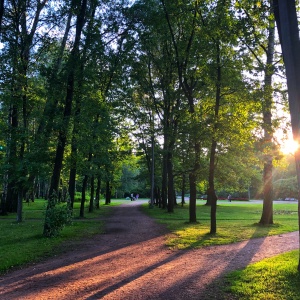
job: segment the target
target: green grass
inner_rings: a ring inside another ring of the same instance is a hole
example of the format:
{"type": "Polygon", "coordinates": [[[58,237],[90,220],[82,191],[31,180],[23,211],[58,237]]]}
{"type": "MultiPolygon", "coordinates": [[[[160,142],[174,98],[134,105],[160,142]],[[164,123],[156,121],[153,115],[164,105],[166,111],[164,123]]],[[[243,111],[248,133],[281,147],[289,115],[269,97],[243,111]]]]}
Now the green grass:
{"type": "Polygon", "coordinates": [[[164,223],[173,234],[167,241],[167,245],[171,248],[183,249],[188,248],[199,248],[205,246],[227,244],[253,238],[290,232],[298,230],[297,204],[284,204],[274,203],[274,224],[269,226],[260,226],[258,223],[260,219],[262,211],[262,204],[255,204],[247,202],[223,202],[219,201],[220,205],[217,208],[217,234],[213,235],[209,235],[210,229],[210,207],[203,205],[203,201],[197,207],[197,217],[198,223],[194,224],[189,224],[189,210],[187,205],[183,207],[179,206],[175,208],[174,213],[168,213],[164,210],[158,208],[148,209],[148,205],[143,206],[144,211],[159,222],[164,223]]]}
{"type": "Polygon", "coordinates": [[[10,214],[7,216],[0,216],[0,273],[3,273],[14,267],[20,266],[30,262],[37,261],[45,257],[53,255],[62,251],[64,243],[69,241],[91,236],[95,234],[103,232],[103,220],[100,219],[111,212],[111,206],[118,205],[123,201],[113,201],[109,206],[101,205],[100,209],[96,210],[92,213],[88,213],[86,207],[85,212],[85,218],[82,219],[78,218],[79,214],[79,203],[75,203],[73,212],[74,218],[71,226],[66,226],[58,237],[52,238],[47,238],[43,237],[44,214],[47,202],[44,200],[36,200],[27,204],[24,203],[23,212],[23,222],[19,223],[16,222],[16,214],[10,214]]]}
{"type": "Polygon", "coordinates": [[[237,299],[244,300],[293,300],[300,299],[300,274],[297,270],[299,251],[297,250],[264,260],[249,266],[244,270],[232,272],[226,277],[227,293],[235,295],[237,299]]]}

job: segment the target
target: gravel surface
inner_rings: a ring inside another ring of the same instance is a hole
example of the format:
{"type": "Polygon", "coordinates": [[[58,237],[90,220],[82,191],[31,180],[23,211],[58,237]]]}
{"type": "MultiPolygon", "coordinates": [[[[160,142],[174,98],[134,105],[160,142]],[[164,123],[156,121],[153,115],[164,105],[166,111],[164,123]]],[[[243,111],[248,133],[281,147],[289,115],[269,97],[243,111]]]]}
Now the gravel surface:
{"type": "Polygon", "coordinates": [[[19,270],[14,271],[0,277],[0,300],[22,299],[39,300],[48,299],[63,300],[86,299],[90,300],[97,299],[112,300],[165,299],[235,299],[231,296],[225,294],[219,289],[222,276],[233,270],[243,268],[249,264],[288,251],[299,248],[299,232],[295,232],[271,237],[261,238],[223,246],[213,246],[195,250],[170,250],[164,245],[168,233],[164,226],[155,222],[141,212],[140,205],[143,201],[130,201],[123,205],[115,207],[113,215],[108,218],[106,224],[106,233],[96,236],[91,240],[84,240],[72,245],[71,250],[55,257],[19,270]]]}

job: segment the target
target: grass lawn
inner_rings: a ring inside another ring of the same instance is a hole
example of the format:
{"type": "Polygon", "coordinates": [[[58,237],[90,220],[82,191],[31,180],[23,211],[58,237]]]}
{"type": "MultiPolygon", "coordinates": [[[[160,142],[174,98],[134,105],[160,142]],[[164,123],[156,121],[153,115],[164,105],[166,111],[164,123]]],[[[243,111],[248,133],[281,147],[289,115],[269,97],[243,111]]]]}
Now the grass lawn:
{"type": "Polygon", "coordinates": [[[253,238],[290,232],[298,230],[298,226],[297,203],[293,204],[288,203],[284,204],[274,203],[274,224],[266,227],[258,224],[262,211],[262,204],[257,204],[246,202],[234,202],[220,201],[217,210],[217,234],[213,235],[209,235],[210,229],[210,207],[204,205],[203,201],[197,201],[197,217],[198,223],[194,224],[186,223],[189,219],[189,209],[187,205],[183,207],[179,206],[175,208],[174,213],[167,213],[166,211],[156,207],[152,209],[148,209],[148,204],[143,206],[144,211],[159,222],[165,224],[174,235],[167,241],[167,245],[172,248],[182,249],[189,248],[199,248],[205,246],[227,244],[253,238]]]}
{"type": "Polygon", "coordinates": [[[66,226],[58,237],[52,238],[47,238],[43,237],[44,214],[47,202],[46,200],[36,200],[27,204],[24,203],[23,212],[23,223],[16,223],[16,214],[10,214],[7,216],[0,216],[0,274],[14,267],[20,266],[30,262],[36,261],[42,258],[53,255],[63,250],[62,246],[64,242],[91,236],[95,234],[103,232],[103,220],[100,219],[111,211],[113,205],[117,205],[122,201],[113,201],[109,206],[101,205],[99,210],[96,210],[92,213],[88,213],[88,202],[85,211],[85,219],[78,218],[79,214],[79,203],[74,204],[73,220],[72,225],[66,226]]]}

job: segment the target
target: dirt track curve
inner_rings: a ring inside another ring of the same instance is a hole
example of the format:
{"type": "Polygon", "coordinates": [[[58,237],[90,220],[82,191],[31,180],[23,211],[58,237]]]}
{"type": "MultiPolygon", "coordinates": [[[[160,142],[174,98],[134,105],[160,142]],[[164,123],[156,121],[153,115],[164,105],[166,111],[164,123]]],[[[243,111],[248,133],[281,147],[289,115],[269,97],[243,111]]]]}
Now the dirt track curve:
{"type": "Polygon", "coordinates": [[[223,275],[232,270],[242,268],[249,264],[277,254],[299,248],[299,232],[295,232],[271,237],[255,239],[225,246],[214,246],[196,250],[181,251],[169,250],[164,244],[167,232],[163,226],[156,223],[140,211],[139,206],[143,201],[130,202],[114,208],[114,214],[107,219],[106,234],[98,235],[91,240],[83,241],[77,244],[75,250],[66,252],[58,256],[10,273],[0,277],[0,300],[7,300],[44,300],[48,299],[63,300],[88,299],[120,300],[189,299],[234,299],[221,293],[217,280],[221,280],[223,275]]]}

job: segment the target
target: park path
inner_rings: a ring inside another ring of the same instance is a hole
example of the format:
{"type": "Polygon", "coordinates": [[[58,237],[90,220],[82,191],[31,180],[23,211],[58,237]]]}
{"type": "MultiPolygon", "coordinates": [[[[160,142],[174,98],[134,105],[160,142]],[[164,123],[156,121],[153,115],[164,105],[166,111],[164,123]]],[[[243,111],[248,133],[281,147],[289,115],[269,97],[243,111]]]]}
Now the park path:
{"type": "Polygon", "coordinates": [[[218,280],[229,271],[246,267],[250,263],[288,251],[299,248],[299,232],[295,232],[281,235],[251,240],[229,245],[215,246],[194,250],[181,251],[168,249],[164,244],[167,232],[163,226],[156,223],[140,211],[141,201],[130,202],[114,208],[114,214],[107,219],[106,234],[98,235],[91,240],[86,240],[72,246],[72,251],[67,251],[58,256],[30,266],[23,269],[14,271],[0,277],[0,300],[49,300],[102,299],[106,300],[171,299],[233,299],[220,294],[218,280]]]}

